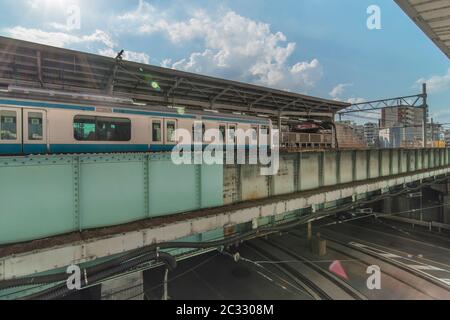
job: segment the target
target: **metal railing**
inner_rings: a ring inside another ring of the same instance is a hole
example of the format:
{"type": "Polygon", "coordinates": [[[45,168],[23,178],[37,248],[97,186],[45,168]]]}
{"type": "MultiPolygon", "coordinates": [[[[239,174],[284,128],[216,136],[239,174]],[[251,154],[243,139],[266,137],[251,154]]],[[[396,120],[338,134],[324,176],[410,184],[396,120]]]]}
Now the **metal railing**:
{"type": "Polygon", "coordinates": [[[321,146],[325,146],[332,147],[333,138],[332,134],[323,134],[307,133],[303,133],[285,132],[282,133],[281,142],[282,145],[288,147],[303,147],[310,146],[308,147],[321,146]]]}

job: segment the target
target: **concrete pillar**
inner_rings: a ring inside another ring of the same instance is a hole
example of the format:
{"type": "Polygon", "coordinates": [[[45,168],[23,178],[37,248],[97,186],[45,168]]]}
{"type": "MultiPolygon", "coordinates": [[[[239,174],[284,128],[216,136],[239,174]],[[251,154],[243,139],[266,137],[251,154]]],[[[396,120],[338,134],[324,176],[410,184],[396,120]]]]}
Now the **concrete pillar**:
{"type": "Polygon", "coordinates": [[[325,256],[327,253],[327,241],[324,239],[322,239],[320,233],[318,233],[317,236],[313,237],[311,241],[311,249],[312,253],[321,257],[325,256]]]}
{"type": "Polygon", "coordinates": [[[308,242],[310,242],[312,238],[312,223],[310,222],[308,222],[307,227],[307,238],[308,242]]]}
{"type": "Polygon", "coordinates": [[[393,198],[391,197],[387,198],[386,197],[383,201],[383,213],[386,214],[392,214],[393,198]]]}
{"type": "Polygon", "coordinates": [[[128,275],[107,281],[101,284],[101,294],[102,300],[144,300],[144,291],[143,272],[137,272],[128,275]]]}
{"type": "MultiPolygon", "coordinates": [[[[449,205],[445,205],[444,207],[443,205],[443,223],[448,224],[450,224],[450,207],[449,205]]],[[[450,194],[449,196],[448,194],[443,196],[443,203],[446,204],[450,203],[450,194]]]]}
{"type": "Polygon", "coordinates": [[[411,199],[404,196],[400,196],[396,198],[397,200],[397,204],[398,212],[406,212],[406,213],[398,215],[400,216],[409,218],[411,217],[411,213],[409,212],[412,208],[411,203],[411,199]]]}

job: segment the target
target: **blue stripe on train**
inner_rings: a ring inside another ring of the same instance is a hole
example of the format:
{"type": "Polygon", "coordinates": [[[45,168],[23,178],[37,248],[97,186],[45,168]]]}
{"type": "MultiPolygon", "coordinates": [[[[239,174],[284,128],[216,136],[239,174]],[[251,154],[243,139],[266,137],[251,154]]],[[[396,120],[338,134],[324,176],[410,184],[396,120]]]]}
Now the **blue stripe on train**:
{"type": "Polygon", "coordinates": [[[47,146],[46,144],[25,144],[23,147],[23,153],[28,154],[43,154],[48,153],[47,146]]]}
{"type": "MultiPolygon", "coordinates": [[[[27,144],[23,146],[23,152],[21,144],[0,144],[0,154],[35,154],[58,153],[91,153],[114,152],[144,152],[148,151],[155,152],[171,152],[175,146],[173,145],[151,145],[149,150],[148,145],[126,144],[92,144],[88,145],[82,144],[56,144],[50,145],[50,150],[47,152],[47,145],[42,144],[27,144]]],[[[237,146],[236,149],[249,149],[249,146],[237,146]]],[[[183,146],[184,150],[188,149],[193,150],[193,146],[183,146]]],[[[204,145],[202,149],[205,149],[207,145],[204,145]]]]}
{"type": "MultiPolygon", "coordinates": [[[[171,151],[173,150],[175,146],[173,145],[151,145],[150,150],[150,151],[155,152],[171,151]]],[[[242,150],[245,149],[245,150],[252,149],[257,149],[256,145],[253,147],[241,145],[239,146],[234,146],[234,149],[242,150]]],[[[184,150],[189,150],[193,151],[195,146],[191,145],[185,145],[181,146],[184,150]]],[[[203,145],[201,150],[205,150],[205,148],[210,145],[203,145]]],[[[227,147],[227,145],[224,145],[223,147],[224,151],[227,147]]],[[[218,146],[219,145],[214,146],[217,148],[218,146]]]]}
{"type": "Polygon", "coordinates": [[[22,152],[22,145],[20,144],[0,144],[0,154],[21,154],[22,152]]]}
{"type": "Polygon", "coordinates": [[[0,103],[4,105],[16,106],[21,107],[30,107],[49,108],[66,109],[70,110],[91,111],[95,111],[96,109],[95,107],[91,106],[84,106],[64,104],[59,104],[42,102],[32,101],[24,101],[4,99],[0,99],[0,103]]]}
{"type": "Polygon", "coordinates": [[[91,144],[87,145],[83,144],[54,144],[50,146],[50,153],[91,153],[114,152],[141,152],[148,151],[148,145],[126,144],[91,144]]]}

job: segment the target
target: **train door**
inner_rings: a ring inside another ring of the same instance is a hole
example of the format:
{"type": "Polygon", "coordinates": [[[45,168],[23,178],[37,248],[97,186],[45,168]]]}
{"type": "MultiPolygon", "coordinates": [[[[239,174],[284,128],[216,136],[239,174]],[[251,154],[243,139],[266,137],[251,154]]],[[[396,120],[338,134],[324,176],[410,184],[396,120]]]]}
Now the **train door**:
{"type": "Polygon", "coordinates": [[[164,121],[165,125],[164,127],[165,135],[164,133],[165,141],[166,145],[171,146],[175,146],[177,143],[176,131],[177,129],[177,120],[173,119],[165,119],[164,121]]]}
{"type": "Polygon", "coordinates": [[[22,116],[21,109],[0,107],[0,154],[20,154],[23,152],[22,147],[22,125],[21,127],[22,120],[22,116]]]}
{"type": "Polygon", "coordinates": [[[151,118],[150,120],[151,122],[150,127],[151,125],[150,131],[151,129],[151,145],[150,150],[153,151],[162,151],[163,146],[164,142],[163,129],[163,120],[161,119],[155,118],[151,118]]]}
{"type": "Polygon", "coordinates": [[[23,152],[27,154],[43,154],[48,152],[47,122],[47,115],[45,110],[31,109],[23,109],[23,152]]]}

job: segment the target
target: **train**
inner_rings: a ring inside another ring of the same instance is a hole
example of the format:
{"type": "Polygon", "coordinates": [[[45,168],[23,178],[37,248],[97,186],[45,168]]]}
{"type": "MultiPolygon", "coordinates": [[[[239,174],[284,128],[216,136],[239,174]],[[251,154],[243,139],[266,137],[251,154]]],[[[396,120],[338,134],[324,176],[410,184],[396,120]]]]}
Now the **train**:
{"type": "MultiPolygon", "coordinates": [[[[192,133],[200,121],[203,130],[216,129],[220,131],[224,147],[232,145],[236,147],[236,130],[241,129],[245,130],[252,129],[257,132],[256,137],[266,133],[269,137],[272,127],[271,119],[252,116],[220,113],[208,111],[187,111],[182,108],[178,108],[162,106],[154,106],[146,108],[137,108],[133,105],[124,105],[107,107],[49,101],[21,99],[5,97],[0,97],[0,155],[62,154],[87,153],[151,152],[170,152],[178,143],[175,129],[185,129],[192,133]]],[[[252,144],[246,139],[246,144],[252,144]]]]}

